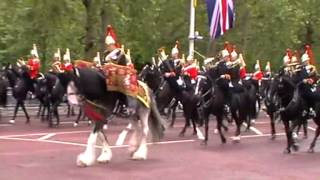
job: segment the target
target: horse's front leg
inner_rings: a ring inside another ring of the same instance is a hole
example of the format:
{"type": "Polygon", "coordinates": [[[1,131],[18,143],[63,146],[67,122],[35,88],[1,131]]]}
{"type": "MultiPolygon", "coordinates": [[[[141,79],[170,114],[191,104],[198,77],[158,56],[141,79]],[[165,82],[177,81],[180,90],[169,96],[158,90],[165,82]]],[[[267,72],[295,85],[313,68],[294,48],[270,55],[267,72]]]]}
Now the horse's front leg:
{"type": "Polygon", "coordinates": [[[101,122],[96,122],[94,129],[90,134],[88,139],[86,148],[84,152],[78,155],[77,160],[77,165],[83,167],[89,166],[93,165],[96,159],[96,150],[95,146],[97,142],[98,136],[99,134],[102,130],[103,123],[101,122]]]}
{"type": "Polygon", "coordinates": [[[30,123],[30,118],[25,107],[25,105],[23,101],[21,103],[21,107],[22,107],[24,114],[25,112],[26,119],[26,123],[30,123]]]}
{"type": "Polygon", "coordinates": [[[98,131],[98,138],[100,141],[102,145],[102,150],[100,155],[97,160],[100,163],[107,163],[111,161],[112,156],[112,152],[107,139],[102,129],[99,133],[98,131]]]}
{"type": "Polygon", "coordinates": [[[137,160],[143,160],[147,159],[148,148],[147,147],[147,139],[149,131],[149,126],[148,121],[149,119],[150,109],[146,108],[140,108],[138,112],[139,114],[139,119],[141,123],[142,131],[140,134],[141,134],[139,143],[138,148],[133,154],[132,157],[132,159],[137,160]]]}
{"type": "Polygon", "coordinates": [[[12,120],[9,121],[9,123],[14,124],[15,123],[15,119],[17,114],[20,103],[21,102],[17,101],[16,104],[13,117],[12,116],[12,120]]]}
{"type": "Polygon", "coordinates": [[[141,128],[139,122],[137,119],[129,121],[131,122],[133,131],[131,137],[129,141],[129,148],[130,156],[131,156],[135,153],[138,148],[139,138],[140,140],[141,132],[140,134],[141,130],[140,130],[141,128]]]}
{"type": "Polygon", "coordinates": [[[288,120],[284,120],[282,119],[285,129],[287,140],[287,146],[285,150],[284,149],[284,153],[291,153],[291,149],[290,149],[292,142],[292,133],[290,131],[290,127],[289,122],[288,120]]]}

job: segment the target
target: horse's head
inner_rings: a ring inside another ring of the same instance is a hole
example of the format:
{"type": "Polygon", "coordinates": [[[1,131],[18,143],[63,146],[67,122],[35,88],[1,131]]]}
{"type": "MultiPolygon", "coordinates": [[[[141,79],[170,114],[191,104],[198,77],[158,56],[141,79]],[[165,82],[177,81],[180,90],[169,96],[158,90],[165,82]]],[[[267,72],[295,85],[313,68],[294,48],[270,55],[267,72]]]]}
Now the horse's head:
{"type": "Polygon", "coordinates": [[[46,95],[47,95],[49,90],[48,83],[48,79],[43,75],[40,76],[40,77],[36,79],[35,88],[35,94],[37,98],[41,99],[46,95]]]}
{"type": "Polygon", "coordinates": [[[20,66],[14,65],[12,65],[12,69],[19,77],[24,78],[30,79],[29,73],[29,69],[28,66],[24,65],[20,66]]]}
{"type": "Polygon", "coordinates": [[[141,71],[139,75],[139,78],[143,81],[144,81],[149,78],[159,78],[160,74],[161,76],[160,72],[156,66],[152,64],[146,64],[141,71]]]}
{"type": "Polygon", "coordinates": [[[201,95],[205,93],[206,91],[210,90],[210,89],[212,86],[212,84],[211,84],[209,79],[206,76],[202,75],[198,75],[196,79],[195,94],[196,95],[201,95]]]}

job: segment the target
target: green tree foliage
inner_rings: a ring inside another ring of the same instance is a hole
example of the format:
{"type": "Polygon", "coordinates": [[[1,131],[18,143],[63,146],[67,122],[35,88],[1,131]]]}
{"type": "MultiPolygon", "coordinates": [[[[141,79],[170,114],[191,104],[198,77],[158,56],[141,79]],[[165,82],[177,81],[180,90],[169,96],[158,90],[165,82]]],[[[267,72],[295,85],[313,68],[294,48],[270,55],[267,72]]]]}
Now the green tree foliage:
{"type": "MultiPolygon", "coordinates": [[[[105,29],[108,24],[112,24],[118,35],[120,43],[131,50],[134,61],[139,66],[148,61],[156,54],[158,48],[164,46],[168,55],[176,40],[180,40],[182,53],[187,54],[188,47],[189,13],[190,0],[65,0],[1,0],[0,5],[0,62],[13,62],[20,57],[27,58],[34,42],[38,45],[39,54],[43,64],[49,63],[56,48],[61,48],[64,53],[64,48],[71,48],[71,59],[92,59],[96,52],[104,50],[105,29]]],[[[235,0],[236,6],[236,22],[235,27],[227,32],[224,36],[212,41],[208,35],[208,27],[205,1],[198,0],[196,23],[196,29],[205,39],[196,42],[196,50],[206,55],[214,55],[223,47],[223,42],[227,40],[237,45],[238,50],[243,53],[249,68],[253,65],[256,59],[261,59],[263,66],[267,60],[271,61],[274,68],[280,67],[286,48],[299,49],[302,53],[304,44],[308,43],[312,45],[316,59],[320,57],[318,52],[320,48],[319,38],[320,34],[317,30],[320,26],[320,13],[317,8],[320,4],[319,0],[307,0],[303,1],[297,0],[255,0],[241,1],[235,0]]]]}

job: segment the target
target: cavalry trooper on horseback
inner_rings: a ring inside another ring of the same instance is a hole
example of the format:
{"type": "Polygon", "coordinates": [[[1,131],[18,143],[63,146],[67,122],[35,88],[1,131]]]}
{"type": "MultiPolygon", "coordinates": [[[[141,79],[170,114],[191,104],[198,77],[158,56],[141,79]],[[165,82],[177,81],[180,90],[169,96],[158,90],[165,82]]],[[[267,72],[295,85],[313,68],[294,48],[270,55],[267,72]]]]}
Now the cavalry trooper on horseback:
{"type": "Polygon", "coordinates": [[[71,61],[70,51],[67,47],[65,54],[63,55],[63,59],[64,63],[63,64],[62,63],[63,71],[72,71],[73,69],[73,65],[71,61]]]}
{"type": "Polygon", "coordinates": [[[222,57],[224,61],[226,68],[226,74],[228,74],[227,78],[231,78],[230,79],[229,87],[231,88],[231,92],[243,92],[244,89],[243,88],[240,75],[240,66],[245,66],[244,61],[241,61],[240,57],[239,59],[234,45],[231,50],[228,46],[230,46],[230,45],[227,41],[225,44],[225,48],[221,51],[222,57]]]}
{"type": "Polygon", "coordinates": [[[298,66],[299,68],[299,62],[297,57],[298,53],[297,52],[293,53],[291,49],[287,48],[285,56],[283,58],[283,62],[284,72],[289,75],[290,75],[290,76],[296,72],[297,68],[298,66]]]}
{"type": "MultiPolygon", "coordinates": [[[[39,58],[37,49],[36,44],[33,44],[33,49],[31,51],[31,56],[28,60],[27,62],[27,66],[29,70],[29,75],[33,85],[31,89],[32,92],[34,92],[35,87],[34,87],[36,82],[35,81],[40,75],[40,69],[41,67],[40,60],[39,58]]],[[[34,97],[32,94],[32,98],[34,97]]]]}
{"type": "MultiPolygon", "coordinates": [[[[123,66],[127,66],[133,68],[134,68],[134,66],[131,61],[130,54],[130,50],[127,56],[124,51],[124,50],[120,48],[118,43],[116,41],[116,36],[114,31],[111,25],[108,25],[107,30],[107,35],[105,39],[106,49],[104,53],[105,54],[104,63],[112,63],[123,66]]],[[[137,102],[135,98],[127,94],[124,95],[126,95],[127,105],[127,109],[129,116],[136,114],[137,102]]],[[[124,78],[122,83],[125,84],[132,83],[130,79],[130,75],[128,73],[127,78],[124,78]]]]}
{"type": "Polygon", "coordinates": [[[27,65],[29,69],[29,74],[31,79],[34,80],[39,76],[41,66],[40,61],[38,54],[37,48],[35,44],[33,44],[33,49],[31,51],[31,56],[28,60],[27,65]]]}
{"type": "Polygon", "coordinates": [[[264,76],[264,78],[271,79],[272,76],[271,67],[270,61],[267,61],[267,63],[265,67],[264,76]]]}
{"type": "Polygon", "coordinates": [[[174,60],[170,58],[168,60],[168,57],[165,52],[164,48],[161,48],[157,51],[159,51],[159,55],[158,56],[159,62],[161,62],[160,67],[160,69],[164,76],[164,78],[168,83],[170,87],[171,88],[172,88],[174,92],[178,94],[182,92],[183,88],[183,86],[182,88],[183,83],[181,79],[179,79],[179,75],[177,74],[174,62],[174,60]]]}
{"type": "Polygon", "coordinates": [[[193,56],[188,55],[186,65],[183,69],[183,74],[184,74],[190,77],[191,81],[191,84],[195,84],[197,82],[195,81],[197,76],[198,76],[198,69],[196,63],[197,62],[194,62],[193,56]]]}
{"type": "Polygon", "coordinates": [[[58,47],[57,52],[54,53],[53,61],[51,65],[51,67],[49,71],[56,73],[63,73],[64,71],[63,66],[61,62],[61,55],[60,50],[58,47]]]}

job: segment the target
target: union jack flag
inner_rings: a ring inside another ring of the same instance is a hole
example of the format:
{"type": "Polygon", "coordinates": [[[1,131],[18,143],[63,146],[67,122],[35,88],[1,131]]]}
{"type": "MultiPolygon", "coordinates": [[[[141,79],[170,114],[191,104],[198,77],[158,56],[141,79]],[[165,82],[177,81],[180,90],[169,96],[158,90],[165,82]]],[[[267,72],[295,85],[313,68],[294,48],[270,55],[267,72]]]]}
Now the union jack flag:
{"type": "Polygon", "coordinates": [[[212,39],[215,39],[223,35],[227,30],[232,28],[234,24],[235,17],[234,4],[234,0],[206,0],[208,16],[210,31],[210,35],[212,39]]]}

